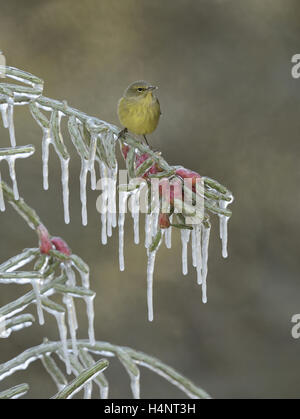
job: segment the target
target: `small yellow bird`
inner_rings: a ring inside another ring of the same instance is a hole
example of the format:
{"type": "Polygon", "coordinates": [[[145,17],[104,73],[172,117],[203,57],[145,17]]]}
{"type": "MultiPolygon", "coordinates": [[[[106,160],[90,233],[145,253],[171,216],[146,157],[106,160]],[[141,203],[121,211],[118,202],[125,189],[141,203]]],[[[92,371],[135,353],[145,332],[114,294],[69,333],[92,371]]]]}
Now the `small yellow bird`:
{"type": "Polygon", "coordinates": [[[123,97],[118,101],[118,114],[121,124],[125,127],[125,131],[129,129],[132,133],[143,136],[148,145],[146,134],[152,133],[157,127],[161,113],[160,108],[160,104],[153,92],[157,87],[150,84],[150,83],[143,81],[136,81],[128,86],[124,93],[123,97]]]}

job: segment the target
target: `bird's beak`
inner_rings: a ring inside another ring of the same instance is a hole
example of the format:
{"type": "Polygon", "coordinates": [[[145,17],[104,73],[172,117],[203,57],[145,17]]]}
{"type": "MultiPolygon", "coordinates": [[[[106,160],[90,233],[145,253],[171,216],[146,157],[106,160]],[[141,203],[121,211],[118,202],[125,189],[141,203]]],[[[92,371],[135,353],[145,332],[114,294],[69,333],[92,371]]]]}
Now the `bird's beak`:
{"type": "Polygon", "coordinates": [[[156,86],[149,86],[147,90],[150,91],[152,91],[158,89],[158,87],[156,86]]]}

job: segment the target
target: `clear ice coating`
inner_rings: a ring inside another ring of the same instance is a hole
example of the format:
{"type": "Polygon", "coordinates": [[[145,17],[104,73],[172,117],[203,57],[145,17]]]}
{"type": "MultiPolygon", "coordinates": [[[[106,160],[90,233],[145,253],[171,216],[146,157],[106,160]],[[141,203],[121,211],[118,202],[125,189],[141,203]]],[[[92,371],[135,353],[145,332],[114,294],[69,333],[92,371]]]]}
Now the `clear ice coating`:
{"type": "MultiPolygon", "coordinates": [[[[94,301],[95,295],[91,296],[85,296],[84,298],[86,305],[87,314],[88,320],[88,332],[89,338],[91,345],[95,345],[94,319],[94,301]]],[[[89,289],[90,287],[89,274],[89,270],[88,266],[84,264],[84,263],[81,259],[77,257],[77,259],[80,259],[80,263],[84,266],[79,267],[79,265],[74,263],[74,258],[72,264],[75,266],[79,273],[81,278],[82,286],[84,288],[89,289]]]]}
{"type": "Polygon", "coordinates": [[[90,146],[88,164],[88,168],[91,173],[91,186],[92,190],[95,190],[96,188],[95,169],[94,168],[96,155],[98,136],[98,134],[94,133],[92,133],[91,138],[91,142],[90,146]]]}
{"type": "Polygon", "coordinates": [[[196,264],[197,278],[197,282],[200,286],[202,283],[202,262],[201,243],[201,225],[198,224],[194,226],[195,232],[195,244],[194,242],[195,250],[196,264]]]}
{"type": "Polygon", "coordinates": [[[129,376],[132,393],[134,399],[140,399],[140,371],[136,364],[128,354],[125,350],[119,349],[117,355],[118,356],[120,361],[125,368],[129,376]]]}
{"type": "Polygon", "coordinates": [[[1,182],[2,178],[1,180],[1,171],[0,173],[0,211],[4,212],[5,210],[5,205],[3,193],[1,182]]]}
{"type": "Polygon", "coordinates": [[[66,224],[69,224],[70,220],[69,207],[69,159],[65,159],[61,157],[60,156],[61,168],[61,176],[63,193],[63,197],[64,215],[64,220],[66,224]]]}
{"type": "Polygon", "coordinates": [[[120,192],[119,201],[119,217],[118,221],[119,237],[119,265],[120,271],[124,271],[125,268],[124,263],[124,227],[127,203],[127,199],[130,193],[123,191],[120,192]]]}
{"type": "Polygon", "coordinates": [[[67,328],[65,322],[65,312],[62,312],[51,308],[44,305],[45,310],[52,314],[56,319],[60,337],[64,359],[64,360],[66,367],[67,374],[71,374],[71,367],[70,360],[67,343],[67,328]]]}
{"type": "Polygon", "coordinates": [[[7,157],[6,159],[8,163],[10,176],[12,181],[13,185],[14,198],[17,200],[19,199],[19,195],[17,183],[16,179],[15,166],[15,157],[7,157]]]}
{"type": "MultiPolygon", "coordinates": [[[[228,225],[229,217],[224,215],[219,215],[220,229],[220,236],[222,244],[222,254],[223,258],[227,258],[228,256],[227,248],[228,236],[228,225]]],[[[222,200],[221,199],[219,205],[221,209],[226,209],[229,204],[233,201],[233,197],[231,194],[230,199],[231,197],[230,201],[222,200]]]]}
{"type": "Polygon", "coordinates": [[[183,229],[181,231],[182,250],[182,269],[183,275],[187,275],[188,273],[188,267],[187,252],[187,248],[190,237],[191,230],[183,229]]]}
{"type": "Polygon", "coordinates": [[[210,232],[211,227],[210,224],[207,226],[204,224],[202,224],[202,299],[203,303],[207,303],[207,291],[206,282],[208,269],[207,265],[208,261],[208,251],[210,232]]]}
{"type": "MultiPolygon", "coordinates": [[[[166,229],[165,234],[165,244],[168,249],[171,249],[172,243],[172,227],[170,224],[170,227],[166,229]]],[[[171,215],[170,218],[170,223],[172,223],[173,215],[171,215]]]]}
{"type": "Polygon", "coordinates": [[[148,315],[148,319],[151,323],[152,322],[154,318],[153,309],[153,281],[154,267],[155,263],[156,251],[150,252],[149,250],[148,252],[147,273],[147,297],[148,315]]]}
{"type": "Polygon", "coordinates": [[[153,305],[153,279],[156,255],[162,241],[164,233],[164,230],[162,230],[160,240],[156,248],[152,252],[148,247],[147,252],[148,259],[147,264],[147,297],[148,315],[148,319],[151,323],[152,322],[154,318],[153,305]]]}
{"type": "Polygon", "coordinates": [[[134,229],[134,242],[135,244],[139,244],[139,221],[140,207],[139,202],[140,204],[140,191],[138,188],[132,195],[131,199],[132,207],[132,214],[134,229]]]}
{"type": "Polygon", "coordinates": [[[102,227],[101,234],[101,241],[103,245],[107,244],[107,238],[112,236],[112,228],[115,228],[117,225],[116,202],[116,195],[117,179],[118,171],[117,167],[113,168],[108,168],[105,163],[99,161],[99,165],[101,181],[101,205],[96,207],[101,214],[101,223],[102,227]]]}
{"type": "Polygon", "coordinates": [[[43,186],[44,190],[48,190],[49,186],[48,177],[48,171],[49,153],[49,149],[51,142],[50,129],[48,128],[43,127],[42,150],[42,154],[43,174],[43,186]]]}
{"type": "Polygon", "coordinates": [[[108,399],[109,391],[109,384],[104,374],[103,373],[99,373],[98,376],[98,384],[100,391],[100,398],[103,399],[108,399]]]}
{"type": "Polygon", "coordinates": [[[8,104],[6,103],[2,103],[4,104],[0,104],[0,107],[2,118],[4,128],[8,128],[9,125],[8,120],[8,113],[7,115],[8,108],[8,104]]]}
{"type": "Polygon", "coordinates": [[[88,221],[87,218],[87,196],[86,192],[87,182],[87,176],[89,169],[89,161],[83,158],[81,160],[80,186],[80,196],[82,207],[82,223],[85,227],[86,226],[88,221]]]}
{"type": "Polygon", "coordinates": [[[43,325],[45,321],[44,320],[43,308],[42,307],[40,289],[40,280],[39,278],[35,278],[31,280],[31,282],[32,286],[35,293],[36,299],[37,312],[40,326],[41,325],[43,325]]]}
{"type": "Polygon", "coordinates": [[[8,98],[7,101],[8,106],[7,111],[7,119],[9,132],[11,145],[13,147],[17,146],[16,145],[15,133],[14,124],[14,120],[13,116],[14,110],[14,102],[12,98],[8,98]]]}
{"type": "MultiPolygon", "coordinates": [[[[71,335],[72,347],[74,354],[76,355],[78,354],[77,341],[76,332],[78,328],[78,325],[74,300],[70,294],[65,294],[63,297],[63,301],[67,309],[68,315],[68,322],[70,334],[71,335]]],[[[64,266],[67,277],[67,285],[72,287],[76,287],[76,280],[75,275],[70,263],[68,261],[64,266]]]]}

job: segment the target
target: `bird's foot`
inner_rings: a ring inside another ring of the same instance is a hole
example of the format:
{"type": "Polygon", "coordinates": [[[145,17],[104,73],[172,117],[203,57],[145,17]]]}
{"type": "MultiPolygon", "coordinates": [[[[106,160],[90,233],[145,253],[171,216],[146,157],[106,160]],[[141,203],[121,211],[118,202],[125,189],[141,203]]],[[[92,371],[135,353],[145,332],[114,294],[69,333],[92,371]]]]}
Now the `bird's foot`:
{"type": "Polygon", "coordinates": [[[128,130],[126,127],[120,131],[118,135],[118,139],[123,138],[121,137],[125,138],[125,134],[129,131],[128,130]]]}

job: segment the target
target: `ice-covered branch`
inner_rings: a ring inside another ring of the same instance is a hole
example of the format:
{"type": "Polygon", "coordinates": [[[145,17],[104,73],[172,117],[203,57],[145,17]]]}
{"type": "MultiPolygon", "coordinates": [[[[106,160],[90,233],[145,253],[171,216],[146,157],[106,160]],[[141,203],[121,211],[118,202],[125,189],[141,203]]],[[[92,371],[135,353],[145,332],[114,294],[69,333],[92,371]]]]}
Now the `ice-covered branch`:
{"type": "Polygon", "coordinates": [[[25,383],[13,387],[1,392],[0,393],[0,399],[16,399],[23,396],[23,395],[27,393],[29,389],[29,385],[25,383]]]}
{"type": "Polygon", "coordinates": [[[40,219],[36,212],[26,204],[22,198],[16,199],[14,194],[12,190],[4,181],[0,181],[0,197],[2,192],[4,197],[22,217],[26,221],[30,228],[36,230],[42,224],[40,219]]]}
{"type": "Polygon", "coordinates": [[[39,241],[39,248],[26,249],[20,254],[11,258],[0,265],[0,284],[31,284],[33,290],[0,308],[0,337],[8,337],[14,331],[30,326],[34,320],[31,315],[14,316],[21,312],[30,304],[35,303],[40,325],[44,324],[44,312],[48,312],[56,318],[67,371],[71,373],[69,354],[67,347],[68,330],[73,344],[73,352],[77,355],[76,333],[78,326],[74,298],[82,298],[86,304],[89,327],[88,332],[90,343],[94,344],[94,316],[93,301],[95,297],[95,293],[89,289],[89,268],[81,258],[73,254],[65,241],[59,237],[52,237],[34,210],[28,206],[22,198],[16,200],[12,191],[5,182],[1,182],[0,186],[5,198],[22,217],[30,227],[36,231],[39,241]],[[55,293],[62,295],[62,304],[52,301],[49,297],[55,293]],[[34,267],[25,271],[25,266],[32,262],[34,267]],[[79,286],[76,278],[79,274],[80,281],[79,286]],[[68,321],[68,329],[66,325],[66,316],[68,321]]]}
{"type": "MultiPolygon", "coordinates": [[[[100,206],[102,228],[101,241],[105,245],[112,234],[112,228],[119,227],[119,260],[120,270],[125,270],[124,251],[124,226],[127,203],[131,203],[132,215],[134,222],[134,241],[137,245],[140,241],[139,216],[141,205],[140,198],[145,195],[144,191],[147,187],[148,206],[145,218],[145,245],[148,257],[147,271],[148,309],[148,320],[153,320],[152,287],[156,254],[164,236],[167,247],[171,248],[172,228],[180,230],[182,245],[182,271],[185,276],[188,272],[188,248],[190,242],[193,259],[193,265],[197,274],[197,282],[202,288],[202,302],[207,302],[206,282],[210,226],[209,217],[212,213],[219,216],[223,258],[227,258],[227,225],[232,211],[227,207],[233,202],[233,195],[225,186],[213,179],[181,166],[170,165],[159,152],[154,151],[129,133],[122,131],[119,127],[85,113],[68,105],[67,101],[59,101],[42,95],[43,83],[39,78],[11,67],[5,67],[5,76],[22,82],[27,86],[1,83],[0,96],[0,104],[4,126],[9,129],[11,144],[15,146],[13,119],[13,109],[15,105],[29,105],[31,114],[42,130],[43,186],[48,189],[48,171],[49,149],[51,144],[60,160],[65,223],[70,222],[69,205],[69,167],[70,155],[67,144],[62,134],[62,121],[66,120],[71,142],[81,160],[80,183],[80,196],[82,207],[82,224],[87,225],[87,180],[90,173],[91,188],[96,189],[96,165],[99,169],[102,193],[100,206]],[[118,167],[115,143],[119,143],[129,177],[129,182],[125,180],[126,190],[119,189],[119,215],[117,220],[116,198],[117,194],[118,167]],[[152,191],[153,184],[160,185],[156,200],[152,191]],[[167,190],[163,187],[167,182],[171,185],[167,190]]],[[[55,256],[56,250],[48,248],[45,240],[45,253],[55,256]]],[[[0,208],[4,209],[4,203],[0,187],[0,208]]],[[[16,184],[13,180],[15,199],[18,199],[16,184]]],[[[62,259],[68,257],[62,252],[55,257],[62,259]]]]}
{"type": "MultiPolygon", "coordinates": [[[[77,340],[79,350],[87,351],[100,356],[111,357],[119,357],[120,353],[124,356],[126,353],[126,363],[130,362],[144,367],[151,370],[164,378],[185,393],[188,397],[198,399],[207,399],[211,397],[203,390],[195,385],[188,379],[164,363],[153,357],[143,353],[127,347],[123,347],[104,342],[96,341],[94,345],[85,340],[77,340]]],[[[46,354],[58,353],[61,349],[60,342],[47,342],[29,349],[4,364],[0,365],[0,380],[18,371],[28,367],[31,363],[37,360],[46,354]]],[[[130,374],[137,375],[133,366],[127,364],[127,368],[130,370],[130,374]]],[[[70,352],[72,349],[72,342],[68,340],[67,345],[70,352]]]]}
{"type": "Polygon", "coordinates": [[[88,368],[78,375],[71,383],[67,385],[58,393],[52,399],[67,399],[71,398],[85,386],[89,381],[94,380],[96,376],[107,368],[109,364],[107,360],[103,359],[98,361],[92,366],[88,368]]]}

